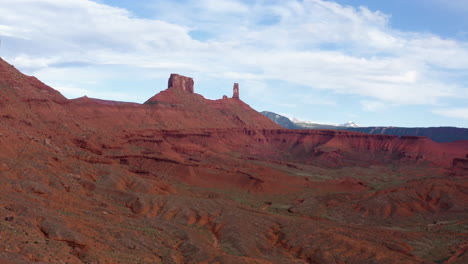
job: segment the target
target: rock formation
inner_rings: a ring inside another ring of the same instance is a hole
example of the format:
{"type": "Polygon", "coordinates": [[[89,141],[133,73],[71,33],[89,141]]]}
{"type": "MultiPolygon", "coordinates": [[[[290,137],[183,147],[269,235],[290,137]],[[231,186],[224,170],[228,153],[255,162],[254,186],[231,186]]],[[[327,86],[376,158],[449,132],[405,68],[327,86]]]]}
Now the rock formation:
{"type": "Polygon", "coordinates": [[[233,97],[234,99],[238,99],[240,98],[239,95],[239,85],[238,83],[234,83],[233,90],[233,97]]]}
{"type": "Polygon", "coordinates": [[[171,74],[168,82],[168,86],[169,90],[171,88],[181,90],[190,93],[194,94],[194,82],[192,78],[172,73],[174,74],[171,74]]]}

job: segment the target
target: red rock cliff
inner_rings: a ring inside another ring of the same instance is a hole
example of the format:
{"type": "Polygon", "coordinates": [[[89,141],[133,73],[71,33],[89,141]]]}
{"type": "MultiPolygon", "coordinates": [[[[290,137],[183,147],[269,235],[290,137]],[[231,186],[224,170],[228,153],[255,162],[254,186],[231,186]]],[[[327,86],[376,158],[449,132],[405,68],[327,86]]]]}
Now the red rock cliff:
{"type": "Polygon", "coordinates": [[[194,82],[192,78],[173,73],[172,75],[171,73],[168,83],[168,88],[171,89],[176,89],[190,93],[194,94],[194,82]]]}

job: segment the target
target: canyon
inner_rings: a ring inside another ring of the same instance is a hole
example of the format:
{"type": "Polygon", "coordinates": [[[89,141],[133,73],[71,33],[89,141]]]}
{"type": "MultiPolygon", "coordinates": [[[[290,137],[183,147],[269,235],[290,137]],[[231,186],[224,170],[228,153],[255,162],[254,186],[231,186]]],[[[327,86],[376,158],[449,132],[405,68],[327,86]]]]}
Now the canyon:
{"type": "Polygon", "coordinates": [[[83,97],[70,100],[34,77],[25,75],[0,58],[0,239],[0,263],[276,263],[468,263],[468,141],[437,143],[426,137],[382,135],[333,130],[284,129],[242,101],[239,83],[233,85],[233,97],[209,100],[196,93],[193,79],[175,73],[170,76],[167,89],[155,95],[142,104],[112,101],[83,97]]]}

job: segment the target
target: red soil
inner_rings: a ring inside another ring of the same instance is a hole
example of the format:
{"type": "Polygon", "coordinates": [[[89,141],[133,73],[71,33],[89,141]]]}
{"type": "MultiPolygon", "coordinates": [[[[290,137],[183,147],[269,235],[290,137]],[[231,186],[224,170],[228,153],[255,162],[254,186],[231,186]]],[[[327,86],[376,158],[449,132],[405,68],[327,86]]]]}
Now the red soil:
{"type": "Polygon", "coordinates": [[[467,222],[467,165],[468,142],[436,143],[426,138],[374,135],[345,131],[321,130],[284,130],[237,98],[208,100],[195,93],[191,79],[181,76],[172,77],[168,89],[156,95],[143,104],[115,102],[88,98],[69,100],[33,77],[25,76],[0,59],[0,239],[0,263],[370,263],[463,263],[466,258],[467,222]]]}

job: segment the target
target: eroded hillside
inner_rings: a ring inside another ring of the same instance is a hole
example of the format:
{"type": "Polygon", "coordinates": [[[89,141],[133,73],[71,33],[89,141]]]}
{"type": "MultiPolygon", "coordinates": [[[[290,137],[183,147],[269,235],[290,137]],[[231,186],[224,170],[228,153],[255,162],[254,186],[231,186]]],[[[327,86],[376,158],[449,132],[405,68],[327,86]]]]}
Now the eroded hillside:
{"type": "Polygon", "coordinates": [[[235,86],[233,99],[208,100],[195,93],[192,79],[172,74],[167,89],[151,98],[144,104],[125,103],[85,98],[69,100],[33,77],[24,76],[4,61],[0,61],[0,217],[0,263],[365,263],[467,263],[468,142],[436,143],[424,137],[401,137],[329,130],[285,130],[252,109],[239,98],[239,87],[235,86]]]}

